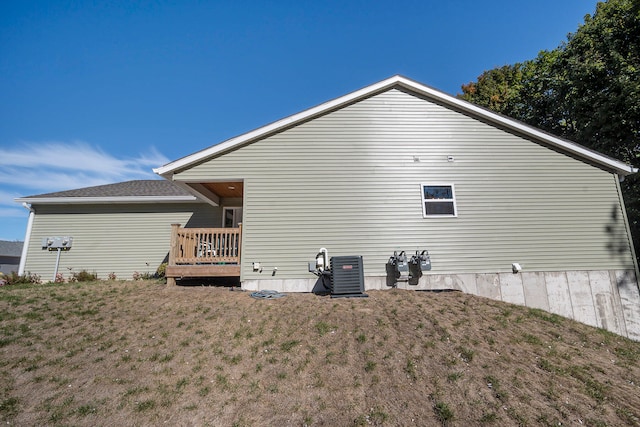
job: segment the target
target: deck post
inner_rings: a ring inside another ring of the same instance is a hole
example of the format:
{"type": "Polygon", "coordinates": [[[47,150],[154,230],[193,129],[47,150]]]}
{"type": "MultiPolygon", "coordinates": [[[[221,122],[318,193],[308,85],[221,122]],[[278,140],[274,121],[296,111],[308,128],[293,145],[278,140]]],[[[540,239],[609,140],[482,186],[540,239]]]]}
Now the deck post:
{"type": "Polygon", "coordinates": [[[238,226],[239,230],[238,237],[238,265],[241,265],[241,253],[242,239],[242,223],[239,223],[238,226]]]}
{"type": "MultiPolygon", "coordinates": [[[[175,260],[178,250],[178,230],[181,224],[175,223],[171,225],[171,232],[170,247],[168,261],[168,266],[172,266],[176,265],[175,260]]],[[[176,285],[175,277],[167,277],[167,284],[171,286],[176,285]]]]}

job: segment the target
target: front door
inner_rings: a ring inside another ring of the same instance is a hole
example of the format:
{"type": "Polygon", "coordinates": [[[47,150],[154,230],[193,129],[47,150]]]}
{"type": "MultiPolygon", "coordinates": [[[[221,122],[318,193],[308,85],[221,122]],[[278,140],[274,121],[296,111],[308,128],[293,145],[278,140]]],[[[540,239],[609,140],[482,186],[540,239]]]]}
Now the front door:
{"type": "Polygon", "coordinates": [[[237,228],[242,221],[243,208],[239,207],[224,207],[223,210],[223,227],[228,228],[237,228]]]}

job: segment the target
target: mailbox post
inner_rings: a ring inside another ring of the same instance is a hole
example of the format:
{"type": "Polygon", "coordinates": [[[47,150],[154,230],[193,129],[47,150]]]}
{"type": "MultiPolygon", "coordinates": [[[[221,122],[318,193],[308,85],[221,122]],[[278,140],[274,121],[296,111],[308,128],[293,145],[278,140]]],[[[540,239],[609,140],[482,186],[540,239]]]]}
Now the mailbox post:
{"type": "Polygon", "coordinates": [[[73,238],[68,236],[64,237],[47,237],[43,238],[42,243],[42,249],[50,251],[57,251],[57,254],[55,267],[52,281],[55,282],[58,271],[59,263],[60,259],[60,255],[62,251],[68,251],[72,248],[73,238]]]}

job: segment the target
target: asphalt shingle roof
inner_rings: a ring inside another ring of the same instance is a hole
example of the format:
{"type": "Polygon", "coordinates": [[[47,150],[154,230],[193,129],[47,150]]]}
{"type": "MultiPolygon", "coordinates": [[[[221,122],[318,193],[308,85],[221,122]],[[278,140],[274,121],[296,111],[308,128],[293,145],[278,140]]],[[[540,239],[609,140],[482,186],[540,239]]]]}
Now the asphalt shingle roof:
{"type": "Polygon", "coordinates": [[[28,196],[29,199],[46,198],[100,197],[125,197],[148,196],[189,196],[190,193],[167,180],[133,180],[124,182],[76,189],[28,196]]]}
{"type": "Polygon", "coordinates": [[[5,256],[20,257],[22,250],[23,246],[23,242],[13,241],[8,241],[0,240],[0,256],[5,256]]]}

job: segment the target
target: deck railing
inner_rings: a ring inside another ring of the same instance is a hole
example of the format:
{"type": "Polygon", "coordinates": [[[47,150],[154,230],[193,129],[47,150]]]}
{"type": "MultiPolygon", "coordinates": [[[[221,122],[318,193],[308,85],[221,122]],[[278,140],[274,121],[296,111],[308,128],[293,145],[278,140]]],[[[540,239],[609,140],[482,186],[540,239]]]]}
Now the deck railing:
{"type": "Polygon", "coordinates": [[[237,228],[183,228],[178,224],[172,224],[171,241],[168,266],[180,265],[213,264],[221,263],[230,264],[239,264],[241,253],[241,225],[237,228]]]}

